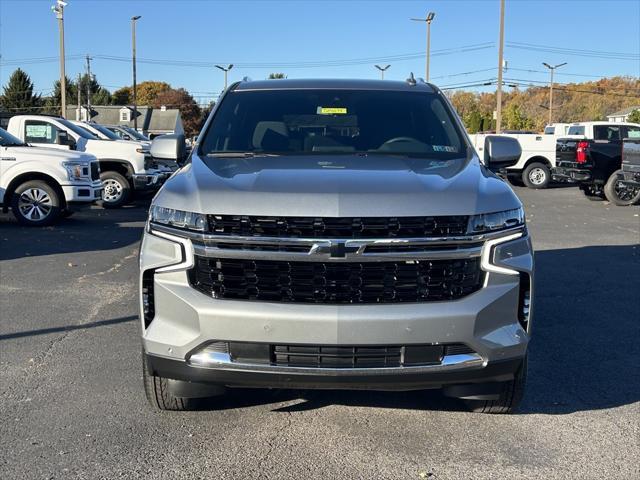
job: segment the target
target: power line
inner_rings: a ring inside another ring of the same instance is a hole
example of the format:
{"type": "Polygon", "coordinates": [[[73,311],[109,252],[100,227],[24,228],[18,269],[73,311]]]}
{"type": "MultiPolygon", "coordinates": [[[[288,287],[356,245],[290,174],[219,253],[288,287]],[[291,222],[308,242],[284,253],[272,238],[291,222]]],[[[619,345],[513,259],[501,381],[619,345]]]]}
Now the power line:
{"type": "Polygon", "coordinates": [[[510,48],[520,49],[539,52],[554,53],[570,56],[579,56],[591,58],[599,58],[634,61],[640,60],[640,54],[634,54],[615,52],[607,52],[603,51],[570,49],[521,43],[517,42],[507,42],[507,47],[510,48]]]}

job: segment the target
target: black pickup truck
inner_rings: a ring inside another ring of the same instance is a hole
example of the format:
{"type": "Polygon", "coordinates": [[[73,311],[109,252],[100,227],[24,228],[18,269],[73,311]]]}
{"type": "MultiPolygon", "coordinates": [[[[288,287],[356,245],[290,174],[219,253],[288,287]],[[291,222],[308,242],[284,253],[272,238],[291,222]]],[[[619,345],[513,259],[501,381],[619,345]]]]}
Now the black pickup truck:
{"type": "Polygon", "coordinates": [[[634,186],[624,181],[621,168],[622,164],[622,140],[629,132],[620,132],[620,128],[610,129],[617,132],[617,137],[604,139],[564,138],[558,139],[556,143],[556,162],[557,166],[552,173],[553,177],[558,180],[568,180],[577,182],[580,188],[589,199],[596,200],[604,198],[616,205],[623,206],[630,205],[640,201],[640,186],[634,186]]]}
{"type": "Polygon", "coordinates": [[[628,138],[623,140],[622,161],[622,172],[623,178],[621,181],[629,188],[635,188],[640,189],[640,138],[628,138]]]}

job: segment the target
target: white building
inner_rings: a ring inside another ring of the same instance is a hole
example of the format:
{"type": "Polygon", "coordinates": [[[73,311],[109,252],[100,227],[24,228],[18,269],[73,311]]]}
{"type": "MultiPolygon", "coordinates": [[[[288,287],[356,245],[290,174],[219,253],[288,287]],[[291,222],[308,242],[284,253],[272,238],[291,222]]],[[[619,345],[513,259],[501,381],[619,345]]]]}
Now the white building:
{"type": "Polygon", "coordinates": [[[640,106],[633,106],[635,107],[630,107],[611,114],[607,116],[608,121],[611,122],[619,123],[623,122],[627,122],[630,115],[634,110],[640,110],[640,106]]]}

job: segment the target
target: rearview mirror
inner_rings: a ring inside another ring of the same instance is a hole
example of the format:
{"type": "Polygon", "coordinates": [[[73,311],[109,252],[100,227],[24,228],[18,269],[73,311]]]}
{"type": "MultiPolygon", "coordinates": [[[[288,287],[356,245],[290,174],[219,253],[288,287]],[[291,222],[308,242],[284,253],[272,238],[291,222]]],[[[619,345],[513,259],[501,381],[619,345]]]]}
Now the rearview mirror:
{"type": "Polygon", "coordinates": [[[179,163],[183,161],[186,154],[186,149],[185,138],[183,134],[170,134],[157,137],[152,141],[150,152],[152,156],[157,159],[175,160],[179,163]]]}
{"type": "Polygon", "coordinates": [[[484,145],[484,163],[487,168],[494,172],[498,172],[502,169],[516,165],[518,162],[522,153],[521,147],[517,139],[496,135],[486,135],[484,145]]]}

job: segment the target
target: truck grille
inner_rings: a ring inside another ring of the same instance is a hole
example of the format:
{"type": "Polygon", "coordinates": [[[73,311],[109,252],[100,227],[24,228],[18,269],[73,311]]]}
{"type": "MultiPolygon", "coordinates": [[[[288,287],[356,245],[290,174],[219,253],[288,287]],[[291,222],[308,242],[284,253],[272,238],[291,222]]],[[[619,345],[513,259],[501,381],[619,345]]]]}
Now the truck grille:
{"type": "Polygon", "coordinates": [[[215,298],[224,299],[282,302],[338,304],[391,303],[442,301],[459,299],[480,289],[484,278],[479,258],[391,262],[300,262],[211,258],[196,256],[195,266],[189,271],[190,282],[194,288],[215,298]]]}
{"type": "Polygon", "coordinates": [[[468,216],[395,217],[282,217],[260,216],[209,215],[209,223],[210,233],[218,235],[275,237],[286,238],[388,238],[435,237],[453,235],[463,235],[467,233],[468,216]]]}
{"type": "Polygon", "coordinates": [[[98,180],[100,177],[100,172],[99,163],[97,162],[91,162],[90,166],[91,168],[91,180],[98,180]]]}

